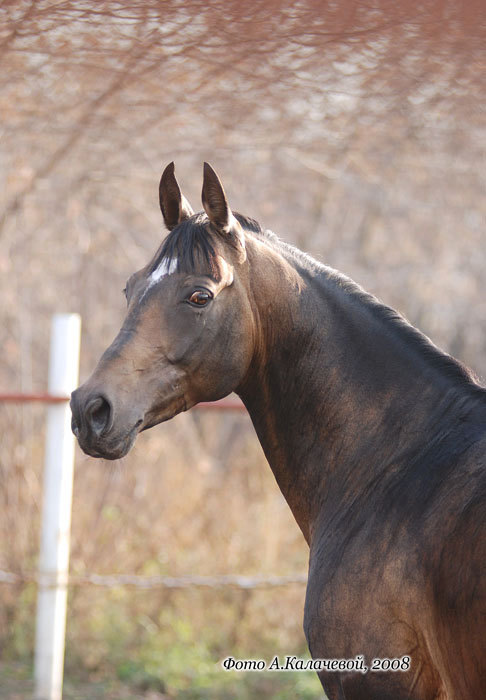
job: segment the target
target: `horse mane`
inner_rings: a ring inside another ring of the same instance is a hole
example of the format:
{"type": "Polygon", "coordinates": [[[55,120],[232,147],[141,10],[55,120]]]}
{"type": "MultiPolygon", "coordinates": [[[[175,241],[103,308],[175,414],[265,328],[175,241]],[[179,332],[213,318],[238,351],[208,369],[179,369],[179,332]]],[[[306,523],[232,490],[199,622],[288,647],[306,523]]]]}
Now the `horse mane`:
{"type": "MultiPolygon", "coordinates": [[[[283,241],[270,230],[264,230],[256,220],[234,212],[234,215],[246,232],[255,236],[281,253],[287,261],[314,277],[319,278],[336,289],[347,295],[354,303],[365,306],[373,317],[406,344],[408,349],[417,353],[424,358],[429,366],[438,370],[446,377],[458,384],[472,388],[480,392],[486,399],[486,392],[472,372],[459,361],[441,350],[425,335],[414,327],[400,313],[384,304],[345,275],[322,263],[294,246],[283,241]]],[[[204,273],[217,274],[216,252],[213,243],[214,233],[208,228],[209,220],[205,212],[199,212],[179,224],[166,236],[149,267],[149,273],[154,271],[163,259],[176,262],[178,271],[188,273],[204,273]]]]}
{"type": "Polygon", "coordinates": [[[342,273],[318,261],[308,254],[281,240],[277,235],[270,231],[263,231],[262,238],[282,253],[286,259],[310,273],[319,276],[334,287],[341,290],[357,304],[364,306],[368,309],[374,319],[380,322],[391,331],[396,333],[397,337],[404,342],[410,350],[415,351],[428,362],[429,366],[438,370],[446,377],[462,386],[466,385],[482,394],[486,400],[486,391],[472,371],[455,358],[440,349],[424,334],[416,328],[400,313],[394,309],[384,304],[380,300],[342,273]]]}

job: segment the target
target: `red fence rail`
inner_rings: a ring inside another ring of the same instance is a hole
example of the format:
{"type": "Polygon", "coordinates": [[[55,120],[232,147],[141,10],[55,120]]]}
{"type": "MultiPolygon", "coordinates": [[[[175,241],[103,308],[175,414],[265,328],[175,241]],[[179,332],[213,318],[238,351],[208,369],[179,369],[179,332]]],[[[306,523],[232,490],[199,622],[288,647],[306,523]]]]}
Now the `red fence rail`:
{"type": "MultiPolygon", "coordinates": [[[[54,404],[69,401],[70,397],[66,396],[60,396],[44,393],[0,393],[0,403],[39,403],[54,404]]],[[[201,402],[193,408],[226,411],[224,410],[235,411],[245,411],[246,409],[241,401],[233,399],[225,399],[215,402],[201,402]]]]}
{"type": "Polygon", "coordinates": [[[58,396],[41,393],[0,393],[0,402],[13,403],[30,403],[35,402],[53,404],[69,401],[69,397],[65,396],[58,396]]]}

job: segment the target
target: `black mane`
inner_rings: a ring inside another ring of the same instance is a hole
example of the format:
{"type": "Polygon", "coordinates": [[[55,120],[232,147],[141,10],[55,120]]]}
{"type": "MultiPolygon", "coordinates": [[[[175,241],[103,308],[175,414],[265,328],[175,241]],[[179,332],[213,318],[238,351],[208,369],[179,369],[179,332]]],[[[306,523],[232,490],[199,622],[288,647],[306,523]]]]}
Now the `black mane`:
{"type": "Polygon", "coordinates": [[[416,352],[428,362],[430,367],[438,370],[445,376],[462,386],[466,385],[479,392],[486,401],[486,390],[482,387],[472,371],[455,358],[446,353],[436,346],[428,337],[416,328],[399,312],[383,303],[352,280],[340,272],[315,260],[312,256],[281,240],[270,231],[265,231],[262,236],[295,264],[312,274],[322,275],[326,282],[347,295],[358,305],[366,307],[374,318],[383,324],[387,328],[395,332],[399,340],[406,343],[408,349],[416,352]]]}
{"type": "MultiPolygon", "coordinates": [[[[319,262],[306,253],[283,241],[275,234],[268,230],[263,230],[256,220],[234,212],[235,217],[246,232],[250,232],[280,252],[288,260],[313,276],[321,276],[324,281],[335,289],[341,290],[357,304],[364,305],[375,319],[397,334],[397,338],[406,343],[409,349],[416,352],[429,363],[430,367],[439,370],[443,375],[462,385],[466,385],[479,391],[486,397],[486,391],[480,385],[471,371],[460,362],[434,345],[430,339],[414,327],[398,312],[382,303],[375,297],[343,274],[319,262]]],[[[149,273],[154,271],[163,259],[177,261],[177,270],[186,273],[217,274],[216,253],[212,240],[217,235],[210,230],[208,218],[204,212],[200,212],[179,224],[167,235],[149,267],[149,273]]]]}

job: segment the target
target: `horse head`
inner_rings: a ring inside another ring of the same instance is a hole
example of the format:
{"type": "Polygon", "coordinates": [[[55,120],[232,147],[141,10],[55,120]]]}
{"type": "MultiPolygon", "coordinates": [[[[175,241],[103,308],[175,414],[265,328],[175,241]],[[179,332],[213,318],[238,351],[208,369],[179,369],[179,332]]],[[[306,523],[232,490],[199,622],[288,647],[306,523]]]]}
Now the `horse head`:
{"type": "Polygon", "coordinates": [[[221,181],[209,164],[205,163],[202,196],[204,212],[195,214],[179,188],[172,163],[165,168],[160,181],[159,198],[163,218],[169,233],[150,263],[133,274],[126,283],[127,314],[119,333],[104,353],[90,378],[72,394],[71,402],[73,430],[83,450],[92,456],[114,459],[124,456],[130,449],[138,433],[168,419],[199,402],[217,400],[235,390],[244,377],[251,361],[254,320],[248,296],[245,292],[245,268],[247,264],[245,241],[245,219],[231,212],[221,181]]]}

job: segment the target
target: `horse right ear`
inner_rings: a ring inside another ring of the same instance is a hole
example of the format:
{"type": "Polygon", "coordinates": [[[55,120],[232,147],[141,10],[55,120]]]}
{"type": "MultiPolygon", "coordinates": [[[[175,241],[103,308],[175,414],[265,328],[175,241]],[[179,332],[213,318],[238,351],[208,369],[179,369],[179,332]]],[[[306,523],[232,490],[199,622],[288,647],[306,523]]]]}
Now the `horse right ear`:
{"type": "Polygon", "coordinates": [[[242,227],[231,211],[227,201],[223,187],[216,173],[209,164],[205,161],[203,172],[202,203],[209,220],[216,231],[232,245],[238,252],[238,259],[241,264],[246,260],[245,240],[242,227]]]}
{"type": "Polygon", "coordinates": [[[169,231],[183,221],[189,218],[194,213],[190,205],[182,193],[175,177],[175,166],[173,161],[165,169],[161,177],[159,188],[159,198],[160,206],[166,227],[169,231]]]}

